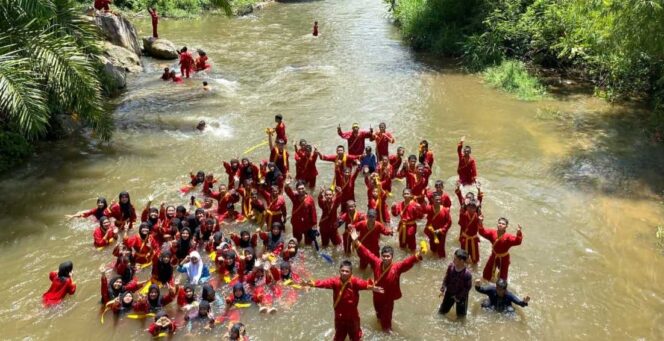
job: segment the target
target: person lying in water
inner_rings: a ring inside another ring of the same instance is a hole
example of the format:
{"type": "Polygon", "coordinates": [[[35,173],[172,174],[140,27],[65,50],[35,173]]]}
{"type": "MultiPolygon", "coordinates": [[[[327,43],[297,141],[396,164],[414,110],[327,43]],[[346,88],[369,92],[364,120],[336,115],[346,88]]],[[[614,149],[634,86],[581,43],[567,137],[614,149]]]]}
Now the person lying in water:
{"type": "Polygon", "coordinates": [[[488,284],[483,286],[480,279],[475,280],[475,290],[480,293],[487,295],[487,298],[482,303],[482,307],[487,309],[494,310],[497,312],[504,312],[509,313],[514,312],[513,303],[522,307],[527,307],[530,300],[530,296],[525,296],[522,300],[512,293],[507,290],[507,282],[503,279],[499,279],[495,285],[488,284]]]}

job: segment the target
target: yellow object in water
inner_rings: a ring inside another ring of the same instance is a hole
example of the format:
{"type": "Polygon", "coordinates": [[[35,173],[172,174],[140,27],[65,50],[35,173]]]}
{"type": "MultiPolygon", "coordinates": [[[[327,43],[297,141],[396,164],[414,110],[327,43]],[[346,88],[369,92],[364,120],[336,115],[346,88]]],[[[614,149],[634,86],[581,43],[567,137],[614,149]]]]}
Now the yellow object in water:
{"type": "Polygon", "coordinates": [[[421,242],[420,240],[420,245],[421,253],[423,254],[427,254],[428,252],[428,246],[426,242],[427,241],[422,240],[421,242]]]}
{"type": "Polygon", "coordinates": [[[156,315],[153,313],[141,314],[131,313],[129,314],[127,314],[126,317],[132,319],[143,319],[149,317],[153,317],[156,315]]]}
{"type": "Polygon", "coordinates": [[[216,261],[216,251],[212,251],[209,255],[211,261],[214,262],[216,261]]]}
{"type": "Polygon", "coordinates": [[[225,283],[228,283],[226,284],[230,283],[231,279],[232,278],[228,275],[224,275],[224,279],[223,277],[225,283]]]}
{"type": "Polygon", "coordinates": [[[235,303],[234,306],[238,308],[247,308],[251,306],[251,303],[235,303]]]}
{"type": "Polygon", "coordinates": [[[247,149],[243,152],[243,154],[247,154],[260,147],[268,144],[268,141],[264,141],[260,143],[247,149]]]}

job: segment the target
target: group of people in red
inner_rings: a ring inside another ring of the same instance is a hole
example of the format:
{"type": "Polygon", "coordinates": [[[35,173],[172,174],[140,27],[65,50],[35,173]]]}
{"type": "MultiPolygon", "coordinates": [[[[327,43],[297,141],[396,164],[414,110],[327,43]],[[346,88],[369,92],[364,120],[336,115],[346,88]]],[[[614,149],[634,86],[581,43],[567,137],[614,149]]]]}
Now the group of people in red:
{"type": "MultiPolygon", "coordinates": [[[[256,305],[261,312],[274,313],[280,301],[293,302],[299,295],[297,290],[307,286],[333,290],[335,340],[358,340],[362,336],[358,307],[360,290],[372,290],[376,315],[384,331],[391,332],[394,302],[402,296],[399,284],[401,275],[413,267],[430,249],[436,258],[446,258],[446,238],[452,224],[450,213],[452,201],[444,189],[444,181],[435,179],[433,188],[428,187],[435,156],[426,139],[420,142],[417,154],[405,155],[405,148],[399,147],[393,155],[389,149],[396,141],[383,122],[377,129],[362,130],[354,123],[350,131],[337,130],[338,136],[348,143],[338,145],[334,154],[321,154],[317,147],[302,139],[293,145],[294,168],[290,162],[285,122],[282,115],[275,115],[275,128],[266,129],[269,158],[256,165],[246,157],[222,162],[226,181],[202,171],[190,175],[190,182],[179,191],[190,196],[189,207],[162,204],[153,208],[151,197],[139,217],[126,191],[110,204],[100,197],[96,207],[67,217],[93,217],[100,223],[93,233],[95,248],[113,247],[115,277],[108,281],[106,274],[110,269],[102,267],[101,290],[105,311],[113,311],[116,316],[153,316],[156,320],[148,330],[154,335],[176,332],[178,322],[165,313],[164,307],[175,300],[186,326],[201,325],[206,330],[223,321],[239,321],[238,309],[256,305]],[[344,259],[339,269],[339,277],[310,281],[301,245],[314,245],[317,252],[319,236],[323,247],[342,246],[346,257],[357,252],[360,269],[371,268],[374,279],[364,280],[353,276],[352,262],[344,259]],[[309,191],[316,188],[319,161],[332,163],[334,174],[331,186],[321,186],[316,198],[309,191]],[[394,261],[394,248],[381,244],[381,237],[395,234],[400,248],[412,254],[401,261],[394,261]],[[360,175],[365,179],[367,210],[358,209],[355,201],[355,182],[360,175]],[[393,181],[404,181],[401,198],[390,205],[393,181]],[[149,265],[152,269],[148,278],[139,282],[137,274],[149,265]],[[175,280],[178,271],[186,278],[186,286],[175,280]],[[423,227],[424,239],[418,243],[418,225],[423,227]],[[286,239],[288,221],[292,229],[292,238],[286,239]],[[137,233],[129,236],[134,224],[138,224],[137,233]],[[292,203],[289,215],[285,197],[292,203]],[[376,154],[367,142],[374,142],[376,154]]],[[[495,229],[485,227],[481,206],[484,195],[477,179],[477,165],[463,136],[457,145],[458,179],[455,191],[459,206],[459,248],[446,272],[441,290],[442,302],[438,311],[445,315],[455,304],[458,318],[465,316],[472,275],[465,264],[479,264],[479,236],[489,240],[492,248],[482,276],[488,285],[476,282],[475,290],[489,296],[483,306],[500,311],[513,311],[512,303],[526,307],[530,298],[520,299],[506,290],[510,260],[509,249],[522,241],[521,225],[515,235],[507,233],[508,219],[500,218],[495,229]]],[[[44,304],[55,304],[77,289],[71,277],[73,264],[67,262],[49,276],[53,285],[44,296],[44,304]]]]}

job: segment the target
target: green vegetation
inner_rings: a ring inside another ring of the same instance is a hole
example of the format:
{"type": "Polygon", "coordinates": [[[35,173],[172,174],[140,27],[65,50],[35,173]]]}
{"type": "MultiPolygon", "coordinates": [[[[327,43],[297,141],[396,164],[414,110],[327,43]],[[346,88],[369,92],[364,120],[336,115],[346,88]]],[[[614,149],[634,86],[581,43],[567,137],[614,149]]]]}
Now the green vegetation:
{"type": "Polygon", "coordinates": [[[3,131],[9,130],[19,133],[27,139],[34,139],[45,136],[49,131],[51,121],[56,114],[74,114],[85,123],[90,124],[101,139],[110,139],[112,123],[109,113],[103,111],[101,87],[98,74],[99,66],[96,56],[99,52],[96,46],[96,28],[89,22],[83,19],[71,0],[0,0],[0,119],[3,123],[3,131]]]}
{"type": "Polygon", "coordinates": [[[23,135],[3,129],[0,129],[0,173],[4,172],[16,165],[32,154],[33,148],[23,135]]]}
{"type": "MultiPolygon", "coordinates": [[[[223,10],[228,15],[232,15],[234,9],[244,5],[251,4],[259,2],[259,0],[115,0],[113,4],[122,10],[137,12],[145,11],[149,7],[155,7],[160,16],[171,17],[176,18],[191,17],[199,15],[203,12],[219,9],[223,10]]],[[[85,3],[90,3],[86,0],[78,0],[85,3]]]]}
{"type": "MultiPolygon", "coordinates": [[[[397,0],[392,13],[401,27],[405,38],[416,48],[462,58],[466,67],[472,71],[480,71],[488,67],[500,64],[505,59],[522,61],[533,65],[561,70],[574,69],[595,85],[597,94],[611,100],[639,98],[652,100],[654,111],[649,129],[664,134],[664,33],[664,0],[465,0],[397,0]]],[[[384,0],[391,4],[395,0],[384,0]]]]}
{"type": "Polygon", "coordinates": [[[545,89],[539,82],[537,78],[530,75],[523,62],[510,60],[506,60],[494,67],[490,67],[484,71],[484,79],[490,85],[516,95],[517,98],[528,101],[540,99],[545,95],[545,89]]]}

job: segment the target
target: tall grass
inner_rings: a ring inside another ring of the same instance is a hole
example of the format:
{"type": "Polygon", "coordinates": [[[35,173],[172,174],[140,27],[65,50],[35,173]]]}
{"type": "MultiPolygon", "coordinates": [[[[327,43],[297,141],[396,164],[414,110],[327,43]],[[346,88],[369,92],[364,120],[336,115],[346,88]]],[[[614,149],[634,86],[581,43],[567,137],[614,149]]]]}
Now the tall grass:
{"type": "Polygon", "coordinates": [[[482,73],[487,84],[513,94],[519,99],[529,101],[540,99],[546,95],[545,87],[540,83],[536,77],[530,75],[524,63],[519,61],[511,60],[506,60],[498,65],[487,69],[482,73]]]}

